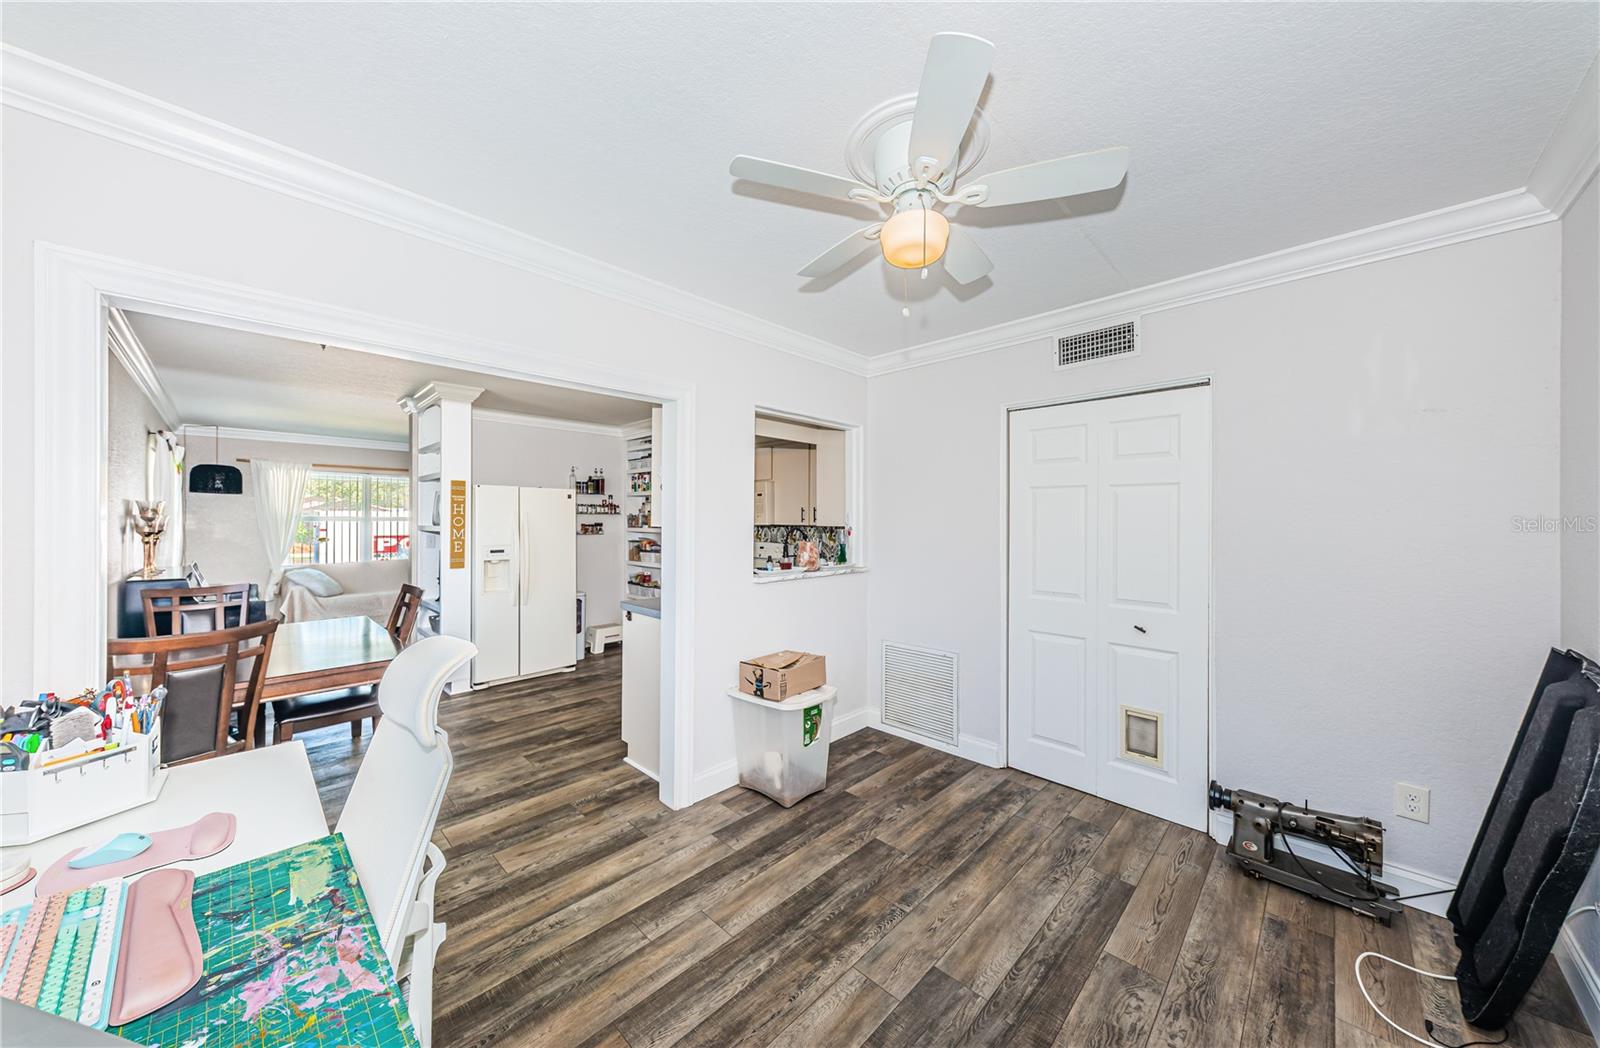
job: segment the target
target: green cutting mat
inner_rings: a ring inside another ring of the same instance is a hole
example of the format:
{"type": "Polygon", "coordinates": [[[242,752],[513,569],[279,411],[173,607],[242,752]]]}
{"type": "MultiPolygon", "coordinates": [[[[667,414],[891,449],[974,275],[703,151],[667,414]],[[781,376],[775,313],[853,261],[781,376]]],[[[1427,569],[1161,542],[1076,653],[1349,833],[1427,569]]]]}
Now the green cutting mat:
{"type": "Polygon", "coordinates": [[[342,836],[336,834],[197,877],[193,893],[193,910],[204,959],[202,979],[190,993],[155,1013],[110,1031],[139,1044],[189,1048],[297,1045],[358,1045],[370,1048],[409,1048],[418,1044],[342,836]]]}

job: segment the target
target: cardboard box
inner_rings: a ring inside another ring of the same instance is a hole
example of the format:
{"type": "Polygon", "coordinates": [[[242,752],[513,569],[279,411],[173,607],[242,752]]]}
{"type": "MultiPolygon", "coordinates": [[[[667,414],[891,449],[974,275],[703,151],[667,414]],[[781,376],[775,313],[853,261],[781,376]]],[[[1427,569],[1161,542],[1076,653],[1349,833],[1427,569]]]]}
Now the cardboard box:
{"type": "Polygon", "coordinates": [[[739,689],[743,693],[773,701],[780,702],[799,694],[820,687],[826,683],[825,658],[821,655],[797,651],[781,651],[740,662],[739,671],[739,689]]]}

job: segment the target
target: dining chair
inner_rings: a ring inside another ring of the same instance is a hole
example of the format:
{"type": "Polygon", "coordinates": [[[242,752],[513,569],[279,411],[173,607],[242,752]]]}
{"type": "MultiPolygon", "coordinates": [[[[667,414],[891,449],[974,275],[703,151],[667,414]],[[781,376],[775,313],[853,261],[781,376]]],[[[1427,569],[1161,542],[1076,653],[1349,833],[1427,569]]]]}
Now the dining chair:
{"type": "Polygon", "coordinates": [[[273,619],[222,630],[157,637],[109,640],[107,644],[108,679],[127,675],[140,695],[162,686],[168,690],[160,712],[163,765],[179,765],[254,748],[253,725],[260,709],[264,679],[278,622],[273,619]],[[231,722],[235,705],[241,703],[238,738],[231,733],[231,722]]]}
{"type": "MultiPolygon", "coordinates": [[[[294,733],[349,722],[352,740],[360,740],[362,720],[370,716],[375,733],[383,712],[377,698],[377,685],[368,684],[275,701],[273,711],[275,719],[274,740],[280,743],[293,739],[294,733]]],[[[399,648],[403,649],[410,643],[421,602],[422,590],[414,585],[402,585],[391,610],[385,627],[399,648]]]]}
{"type": "Polygon", "coordinates": [[[183,588],[147,589],[141,592],[146,637],[218,631],[229,628],[229,612],[233,611],[234,625],[243,625],[248,621],[249,583],[183,588]]]}
{"type": "Polygon", "coordinates": [[[445,681],[478,652],[476,646],[460,637],[436,636],[417,641],[395,657],[382,677],[378,691],[383,714],[353,782],[335,828],[344,838],[380,934],[380,941],[399,978],[406,981],[408,1008],[420,1043],[430,1044],[434,961],[446,927],[434,921],[434,888],[447,860],[431,839],[453,765],[447,734],[438,725],[438,708],[445,681]]]}
{"type": "Polygon", "coordinates": [[[391,609],[386,625],[386,629],[402,647],[409,643],[421,606],[423,590],[415,585],[403,584],[391,609]]]}

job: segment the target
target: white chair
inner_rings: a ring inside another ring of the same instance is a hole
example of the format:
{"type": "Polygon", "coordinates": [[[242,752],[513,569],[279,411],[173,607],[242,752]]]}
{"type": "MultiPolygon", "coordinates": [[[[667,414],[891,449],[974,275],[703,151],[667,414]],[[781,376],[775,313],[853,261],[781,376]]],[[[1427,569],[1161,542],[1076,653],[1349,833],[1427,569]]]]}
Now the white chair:
{"type": "Polygon", "coordinates": [[[453,766],[446,733],[437,727],[438,704],[445,681],[477,652],[476,646],[458,637],[438,636],[417,641],[394,658],[378,686],[378,700],[382,715],[354,781],[336,828],[343,836],[378,929],[382,945],[400,979],[408,981],[407,1004],[418,1039],[425,1046],[431,1042],[432,981],[435,956],[446,929],[433,921],[433,893],[446,858],[430,841],[453,766]]]}

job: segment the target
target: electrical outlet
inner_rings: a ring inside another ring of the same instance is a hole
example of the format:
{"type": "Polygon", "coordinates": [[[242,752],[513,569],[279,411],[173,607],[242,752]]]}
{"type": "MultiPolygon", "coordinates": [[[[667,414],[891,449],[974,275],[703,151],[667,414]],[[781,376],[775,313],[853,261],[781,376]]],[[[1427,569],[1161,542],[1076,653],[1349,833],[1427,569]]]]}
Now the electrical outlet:
{"type": "Polygon", "coordinates": [[[1430,788],[1397,782],[1395,786],[1394,812],[1398,816],[1425,823],[1430,822],[1430,788]]]}

